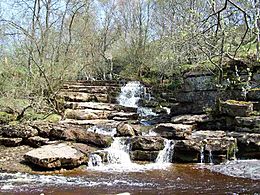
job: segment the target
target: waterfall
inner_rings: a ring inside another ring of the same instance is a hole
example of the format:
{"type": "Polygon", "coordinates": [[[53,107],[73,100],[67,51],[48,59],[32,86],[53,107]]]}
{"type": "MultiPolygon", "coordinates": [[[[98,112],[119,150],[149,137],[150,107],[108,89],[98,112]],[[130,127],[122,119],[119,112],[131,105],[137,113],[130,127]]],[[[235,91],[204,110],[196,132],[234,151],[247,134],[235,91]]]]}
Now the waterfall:
{"type": "Polygon", "coordinates": [[[203,144],[200,149],[200,163],[204,163],[204,153],[205,149],[203,144]]]}
{"type": "Polygon", "coordinates": [[[160,151],[156,159],[156,163],[170,163],[172,160],[173,155],[174,151],[174,146],[175,144],[173,140],[169,140],[165,139],[164,141],[164,145],[165,145],[164,149],[160,151]]]}
{"type": "Polygon", "coordinates": [[[102,158],[97,154],[92,154],[89,156],[89,160],[88,165],[90,167],[99,166],[103,166],[102,158]]]}
{"type": "Polygon", "coordinates": [[[129,155],[130,147],[130,143],[126,139],[119,137],[115,138],[114,137],[114,141],[109,148],[105,149],[106,152],[107,150],[107,156],[108,164],[131,164],[130,156],[129,155]]]}
{"type": "Polygon", "coordinates": [[[121,92],[117,100],[118,101],[120,105],[127,107],[132,107],[136,108],[138,107],[138,103],[141,97],[141,96],[144,92],[144,88],[139,81],[133,81],[129,82],[124,86],[121,88],[121,92]]]}
{"type": "Polygon", "coordinates": [[[211,149],[209,149],[209,160],[210,164],[214,164],[213,161],[213,157],[211,149]]]}

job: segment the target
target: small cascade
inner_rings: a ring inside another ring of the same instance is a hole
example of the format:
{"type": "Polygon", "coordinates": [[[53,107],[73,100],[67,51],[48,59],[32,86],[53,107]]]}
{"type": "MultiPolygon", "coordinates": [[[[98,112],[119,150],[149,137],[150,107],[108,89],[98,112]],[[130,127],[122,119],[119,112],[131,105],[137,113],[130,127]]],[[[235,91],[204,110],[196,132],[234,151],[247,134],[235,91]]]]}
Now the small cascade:
{"type": "Polygon", "coordinates": [[[127,139],[116,137],[118,138],[114,138],[114,141],[110,147],[104,150],[107,152],[107,158],[108,164],[131,164],[130,156],[129,155],[130,148],[130,144],[127,139]]]}
{"type": "Polygon", "coordinates": [[[209,162],[210,164],[214,164],[213,161],[213,157],[211,149],[209,149],[209,162]]]}
{"type": "Polygon", "coordinates": [[[97,154],[92,154],[89,156],[89,160],[88,165],[90,167],[100,166],[103,166],[102,158],[97,154]]]}
{"type": "Polygon", "coordinates": [[[156,159],[156,163],[171,163],[173,156],[174,150],[174,146],[175,144],[173,140],[169,140],[165,139],[164,141],[164,145],[165,145],[164,149],[160,151],[156,159]]]}
{"type": "Polygon", "coordinates": [[[205,147],[203,144],[200,149],[200,162],[201,164],[205,162],[205,154],[204,156],[205,152],[205,147]]]}
{"type": "Polygon", "coordinates": [[[139,81],[130,81],[132,82],[128,82],[125,86],[121,88],[121,92],[118,98],[117,99],[120,105],[127,107],[132,107],[136,108],[138,107],[138,103],[141,97],[141,96],[144,92],[144,88],[139,81]]]}

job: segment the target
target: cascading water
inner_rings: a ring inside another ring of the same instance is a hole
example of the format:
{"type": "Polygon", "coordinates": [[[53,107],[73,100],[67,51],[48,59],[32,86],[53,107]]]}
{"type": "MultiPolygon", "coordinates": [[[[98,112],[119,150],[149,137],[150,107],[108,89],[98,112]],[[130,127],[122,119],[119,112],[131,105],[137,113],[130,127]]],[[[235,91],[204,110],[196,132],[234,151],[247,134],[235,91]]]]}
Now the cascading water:
{"type": "Polygon", "coordinates": [[[204,158],[205,154],[204,156],[205,149],[205,147],[203,144],[200,149],[200,162],[201,164],[204,163],[204,158]]]}
{"type": "Polygon", "coordinates": [[[108,128],[96,126],[93,126],[89,128],[88,127],[87,131],[96,133],[104,135],[108,135],[113,136],[116,134],[116,128],[108,128]]]}
{"type": "Polygon", "coordinates": [[[158,163],[170,163],[172,160],[174,152],[174,146],[175,144],[173,140],[166,140],[168,139],[164,140],[164,145],[165,145],[164,149],[160,151],[157,157],[155,162],[158,163]]]}
{"type": "Polygon", "coordinates": [[[138,103],[141,97],[141,94],[144,93],[144,88],[139,81],[131,81],[133,82],[128,82],[125,86],[121,88],[121,92],[118,98],[117,99],[120,105],[127,107],[132,107],[136,108],[138,107],[138,103]]]}
{"type": "Polygon", "coordinates": [[[103,166],[102,158],[97,154],[92,154],[89,156],[89,160],[88,165],[90,167],[99,166],[103,166]]]}
{"type": "Polygon", "coordinates": [[[138,104],[141,98],[143,98],[149,100],[151,99],[151,94],[147,93],[147,89],[138,81],[131,81],[121,88],[121,92],[117,100],[119,104],[126,107],[130,107],[137,108],[137,113],[141,116],[147,117],[148,116],[157,116],[157,114],[153,112],[151,108],[144,107],[140,107],[138,104]]]}
{"type": "Polygon", "coordinates": [[[130,148],[130,144],[127,139],[116,137],[118,138],[114,138],[114,141],[110,147],[104,150],[107,152],[107,158],[108,164],[131,164],[131,162],[129,154],[130,148]]]}

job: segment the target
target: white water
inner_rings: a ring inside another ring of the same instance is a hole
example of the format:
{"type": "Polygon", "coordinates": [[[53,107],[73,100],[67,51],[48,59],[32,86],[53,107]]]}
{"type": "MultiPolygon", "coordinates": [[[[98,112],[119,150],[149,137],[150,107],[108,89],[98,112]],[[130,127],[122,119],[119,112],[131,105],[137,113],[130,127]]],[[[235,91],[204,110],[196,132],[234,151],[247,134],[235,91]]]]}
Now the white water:
{"type": "Polygon", "coordinates": [[[200,149],[200,162],[201,164],[204,163],[204,153],[205,149],[203,144],[200,149]]]}
{"type": "Polygon", "coordinates": [[[151,99],[151,95],[146,92],[146,88],[138,81],[131,81],[121,88],[121,92],[117,100],[119,104],[126,107],[130,107],[137,108],[137,113],[140,115],[145,117],[150,116],[156,116],[158,115],[154,112],[153,112],[151,108],[142,107],[138,106],[139,101],[142,97],[147,99],[147,97],[149,101],[151,99]]]}
{"type": "Polygon", "coordinates": [[[93,126],[89,128],[88,127],[87,131],[92,132],[93,132],[104,135],[108,135],[113,136],[117,133],[116,128],[108,128],[96,126],[93,126]]]}
{"type": "Polygon", "coordinates": [[[164,145],[165,145],[164,149],[160,151],[156,159],[156,163],[171,163],[173,156],[174,152],[174,148],[175,142],[174,144],[173,140],[169,140],[165,139],[164,141],[164,145]]]}
{"type": "Polygon", "coordinates": [[[107,154],[107,163],[102,163],[102,159],[101,158],[98,154],[93,155],[92,154],[90,159],[88,165],[89,163],[88,169],[91,170],[99,171],[104,172],[140,172],[148,170],[161,169],[167,169],[170,165],[171,160],[172,158],[174,146],[174,142],[170,140],[166,140],[164,149],[160,151],[157,158],[155,163],[145,164],[140,165],[142,164],[133,163],[130,158],[130,144],[126,138],[114,138],[114,141],[110,147],[102,151],[107,154]]]}
{"type": "Polygon", "coordinates": [[[88,165],[90,167],[99,166],[103,166],[103,162],[101,157],[97,154],[92,154],[89,156],[89,160],[88,165]]]}
{"type": "Polygon", "coordinates": [[[118,98],[117,99],[120,105],[127,107],[132,107],[136,108],[138,107],[138,103],[141,97],[141,94],[144,93],[144,88],[139,81],[130,81],[132,82],[128,82],[125,86],[121,88],[121,92],[118,98]]]}

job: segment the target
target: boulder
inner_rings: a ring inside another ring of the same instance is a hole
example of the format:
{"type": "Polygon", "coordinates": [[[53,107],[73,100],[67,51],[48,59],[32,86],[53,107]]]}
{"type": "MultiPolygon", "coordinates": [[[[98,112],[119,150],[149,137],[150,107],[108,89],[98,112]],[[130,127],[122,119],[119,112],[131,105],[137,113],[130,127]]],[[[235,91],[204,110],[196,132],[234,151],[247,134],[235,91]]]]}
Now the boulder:
{"type": "Polygon", "coordinates": [[[164,139],[159,137],[147,137],[141,136],[139,137],[135,137],[131,138],[130,143],[131,141],[132,151],[138,150],[149,151],[158,151],[163,149],[164,147],[164,139]]]}
{"type": "Polygon", "coordinates": [[[8,138],[0,137],[0,145],[3,145],[7,147],[16,147],[20,145],[21,145],[21,144],[23,140],[22,138],[8,138]]]}
{"type": "Polygon", "coordinates": [[[179,123],[186,124],[194,124],[200,122],[200,123],[209,121],[209,116],[205,114],[200,114],[202,115],[181,115],[175,116],[171,118],[171,122],[174,123],[181,124],[179,123]]]}
{"type": "Polygon", "coordinates": [[[44,138],[39,136],[33,136],[35,137],[31,137],[26,140],[26,144],[32,147],[36,147],[35,148],[45,145],[49,144],[49,140],[48,138],[44,138]]]}
{"type": "Polygon", "coordinates": [[[195,128],[195,125],[174,124],[172,124],[174,123],[163,123],[156,125],[151,131],[155,133],[159,136],[161,136],[168,139],[186,139],[190,136],[192,132],[195,128]]]}
{"type": "Polygon", "coordinates": [[[147,161],[152,162],[150,161],[154,162],[156,159],[158,155],[159,151],[150,151],[134,150],[136,151],[131,151],[130,154],[131,159],[137,161],[147,161]]]}
{"type": "Polygon", "coordinates": [[[250,102],[238,101],[232,100],[228,100],[224,102],[220,102],[220,111],[222,114],[226,114],[226,115],[234,117],[239,116],[249,116],[250,114],[253,110],[253,104],[250,102]]]}
{"type": "Polygon", "coordinates": [[[48,145],[32,150],[28,152],[24,155],[25,160],[29,163],[31,163],[40,167],[48,169],[54,169],[66,167],[72,168],[80,165],[87,162],[87,156],[77,150],[66,144],[62,143],[63,144],[53,145],[48,145]]]}
{"type": "Polygon", "coordinates": [[[78,126],[74,126],[70,125],[68,126],[64,125],[66,126],[57,126],[52,129],[50,133],[51,138],[55,139],[59,139],[63,140],[80,142],[81,143],[90,144],[98,147],[105,148],[110,146],[113,140],[111,136],[98,134],[93,132],[89,132],[83,128],[78,126]]]}
{"type": "Polygon", "coordinates": [[[38,135],[38,131],[34,128],[28,125],[25,125],[19,124],[17,125],[8,125],[1,127],[2,129],[2,135],[5,137],[12,137],[17,138],[17,137],[21,138],[25,138],[32,137],[38,135]]]}
{"type": "Polygon", "coordinates": [[[116,136],[120,137],[121,136],[125,136],[132,137],[136,135],[137,135],[137,133],[135,129],[129,124],[123,122],[121,123],[117,126],[117,132],[116,136]]]}
{"type": "Polygon", "coordinates": [[[37,129],[38,133],[38,135],[44,138],[48,138],[50,136],[50,132],[53,127],[54,124],[44,122],[40,121],[36,121],[34,122],[30,122],[30,124],[29,124],[32,128],[37,129]]]}

